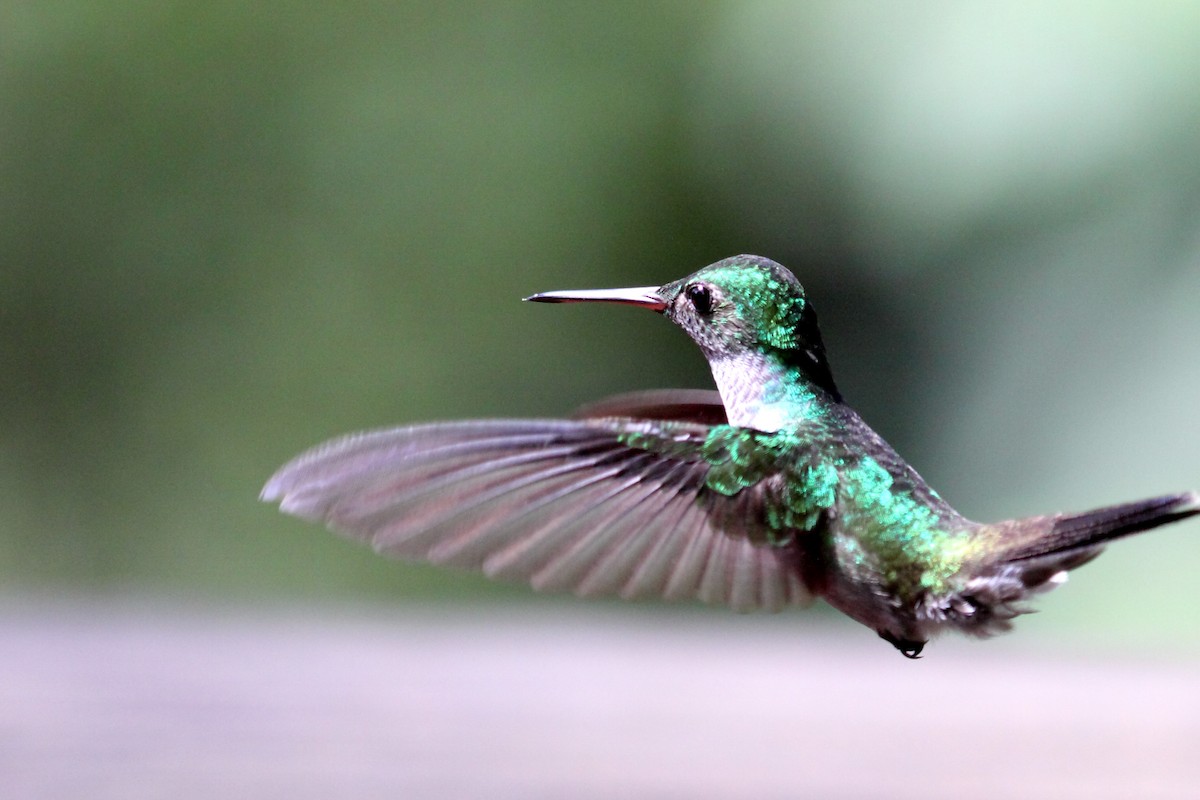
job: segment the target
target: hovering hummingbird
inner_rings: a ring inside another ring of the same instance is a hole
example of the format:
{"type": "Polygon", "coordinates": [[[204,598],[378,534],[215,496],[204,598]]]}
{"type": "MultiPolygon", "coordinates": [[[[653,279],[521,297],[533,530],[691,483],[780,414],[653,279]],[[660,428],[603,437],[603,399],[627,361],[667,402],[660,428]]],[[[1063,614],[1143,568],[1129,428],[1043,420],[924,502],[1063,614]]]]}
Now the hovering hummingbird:
{"type": "Polygon", "coordinates": [[[718,391],[659,389],[600,400],[564,420],[478,420],[412,426],[351,435],[319,446],[282,467],[263,488],[261,499],[280,502],[281,510],[371,544],[380,554],[480,570],[489,576],[527,581],[537,589],[638,598],[696,599],[745,611],[807,603],[817,596],[874,631],[909,658],[917,658],[930,638],[947,628],[982,637],[1008,630],[1030,595],[1063,584],[1069,571],[1093,559],[1110,540],[1200,514],[1200,494],[1186,492],[1074,514],[1037,516],[989,524],[972,522],[953,509],[842,400],[828,364],[815,313],[800,283],[786,268],[764,257],[741,255],[721,261],[659,288],[545,292],[525,299],[545,303],[600,302],[627,304],[662,313],[696,341],[709,363],[718,391]]]}

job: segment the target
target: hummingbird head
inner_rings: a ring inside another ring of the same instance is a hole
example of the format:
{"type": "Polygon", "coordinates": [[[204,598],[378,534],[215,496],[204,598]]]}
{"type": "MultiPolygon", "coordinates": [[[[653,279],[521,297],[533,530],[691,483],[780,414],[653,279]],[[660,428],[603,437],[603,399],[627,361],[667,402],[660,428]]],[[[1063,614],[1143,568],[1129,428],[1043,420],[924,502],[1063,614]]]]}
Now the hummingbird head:
{"type": "Polygon", "coordinates": [[[814,311],[799,281],[782,265],[761,256],[739,255],[711,264],[686,277],[659,287],[607,290],[592,290],[542,293],[525,299],[541,302],[610,302],[634,305],[658,311],[680,326],[699,346],[710,363],[766,356],[785,366],[801,369],[811,382],[840,399],[830,371],[814,311]]]}

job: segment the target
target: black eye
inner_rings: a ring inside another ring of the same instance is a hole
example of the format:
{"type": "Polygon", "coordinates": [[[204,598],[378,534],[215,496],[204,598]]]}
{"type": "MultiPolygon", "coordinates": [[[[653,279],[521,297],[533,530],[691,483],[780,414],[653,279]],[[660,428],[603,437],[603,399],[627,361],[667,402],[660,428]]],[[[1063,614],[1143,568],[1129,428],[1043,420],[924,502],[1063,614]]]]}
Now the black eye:
{"type": "Polygon", "coordinates": [[[685,292],[686,296],[697,312],[701,315],[706,316],[712,312],[712,295],[711,290],[708,286],[701,284],[692,284],[686,288],[685,292]]]}

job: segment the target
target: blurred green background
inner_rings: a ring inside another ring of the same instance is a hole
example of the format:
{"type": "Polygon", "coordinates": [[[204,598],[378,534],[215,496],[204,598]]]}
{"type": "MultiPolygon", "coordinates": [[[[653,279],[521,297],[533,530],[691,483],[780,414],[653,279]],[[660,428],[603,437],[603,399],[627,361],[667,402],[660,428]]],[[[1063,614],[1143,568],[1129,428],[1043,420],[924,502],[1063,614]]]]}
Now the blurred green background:
{"type": "MultiPolygon", "coordinates": [[[[815,298],[838,381],[851,403],[961,511],[980,520],[1093,506],[1200,485],[1200,4],[907,3],[497,3],[0,2],[0,582],[13,591],[125,592],[243,599],[530,599],[533,593],[439,570],[391,563],[256,502],[258,489],[276,467],[304,448],[342,432],[405,422],[476,416],[555,415],[614,391],[711,384],[704,361],[682,334],[657,317],[625,309],[524,307],[518,299],[537,290],[664,283],[733,253],[758,252],[791,267],[815,298]]],[[[1115,546],[1021,626],[1117,642],[1200,648],[1200,621],[1189,592],[1200,564],[1200,530],[1194,521],[1115,546]]]]}

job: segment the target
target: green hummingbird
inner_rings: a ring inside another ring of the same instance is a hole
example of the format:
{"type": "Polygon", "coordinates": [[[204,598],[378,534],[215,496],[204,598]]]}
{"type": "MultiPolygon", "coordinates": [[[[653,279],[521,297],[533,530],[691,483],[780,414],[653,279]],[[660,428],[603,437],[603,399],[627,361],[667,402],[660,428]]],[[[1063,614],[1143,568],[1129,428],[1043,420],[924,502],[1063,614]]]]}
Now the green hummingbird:
{"type": "Polygon", "coordinates": [[[745,611],[805,604],[818,597],[871,629],[909,658],[917,658],[932,636],[951,628],[979,638],[1008,630],[1030,596],[1065,582],[1068,571],[1093,559],[1108,541],[1200,513],[1200,494],[1186,492],[1079,513],[1038,516],[987,524],[970,521],[951,507],[844,402],[831,373],[813,307],[793,273],[764,257],[741,254],[658,288],[545,292],[525,299],[545,303],[600,302],[627,304],[660,312],[690,335],[708,360],[718,390],[656,390],[616,396],[585,407],[571,419],[462,421],[367,432],[333,440],[298,457],[273,475],[260,496],[284,511],[369,543],[381,554],[482,571],[492,577],[527,581],[537,589],[636,598],[696,599],[745,611]]]}

